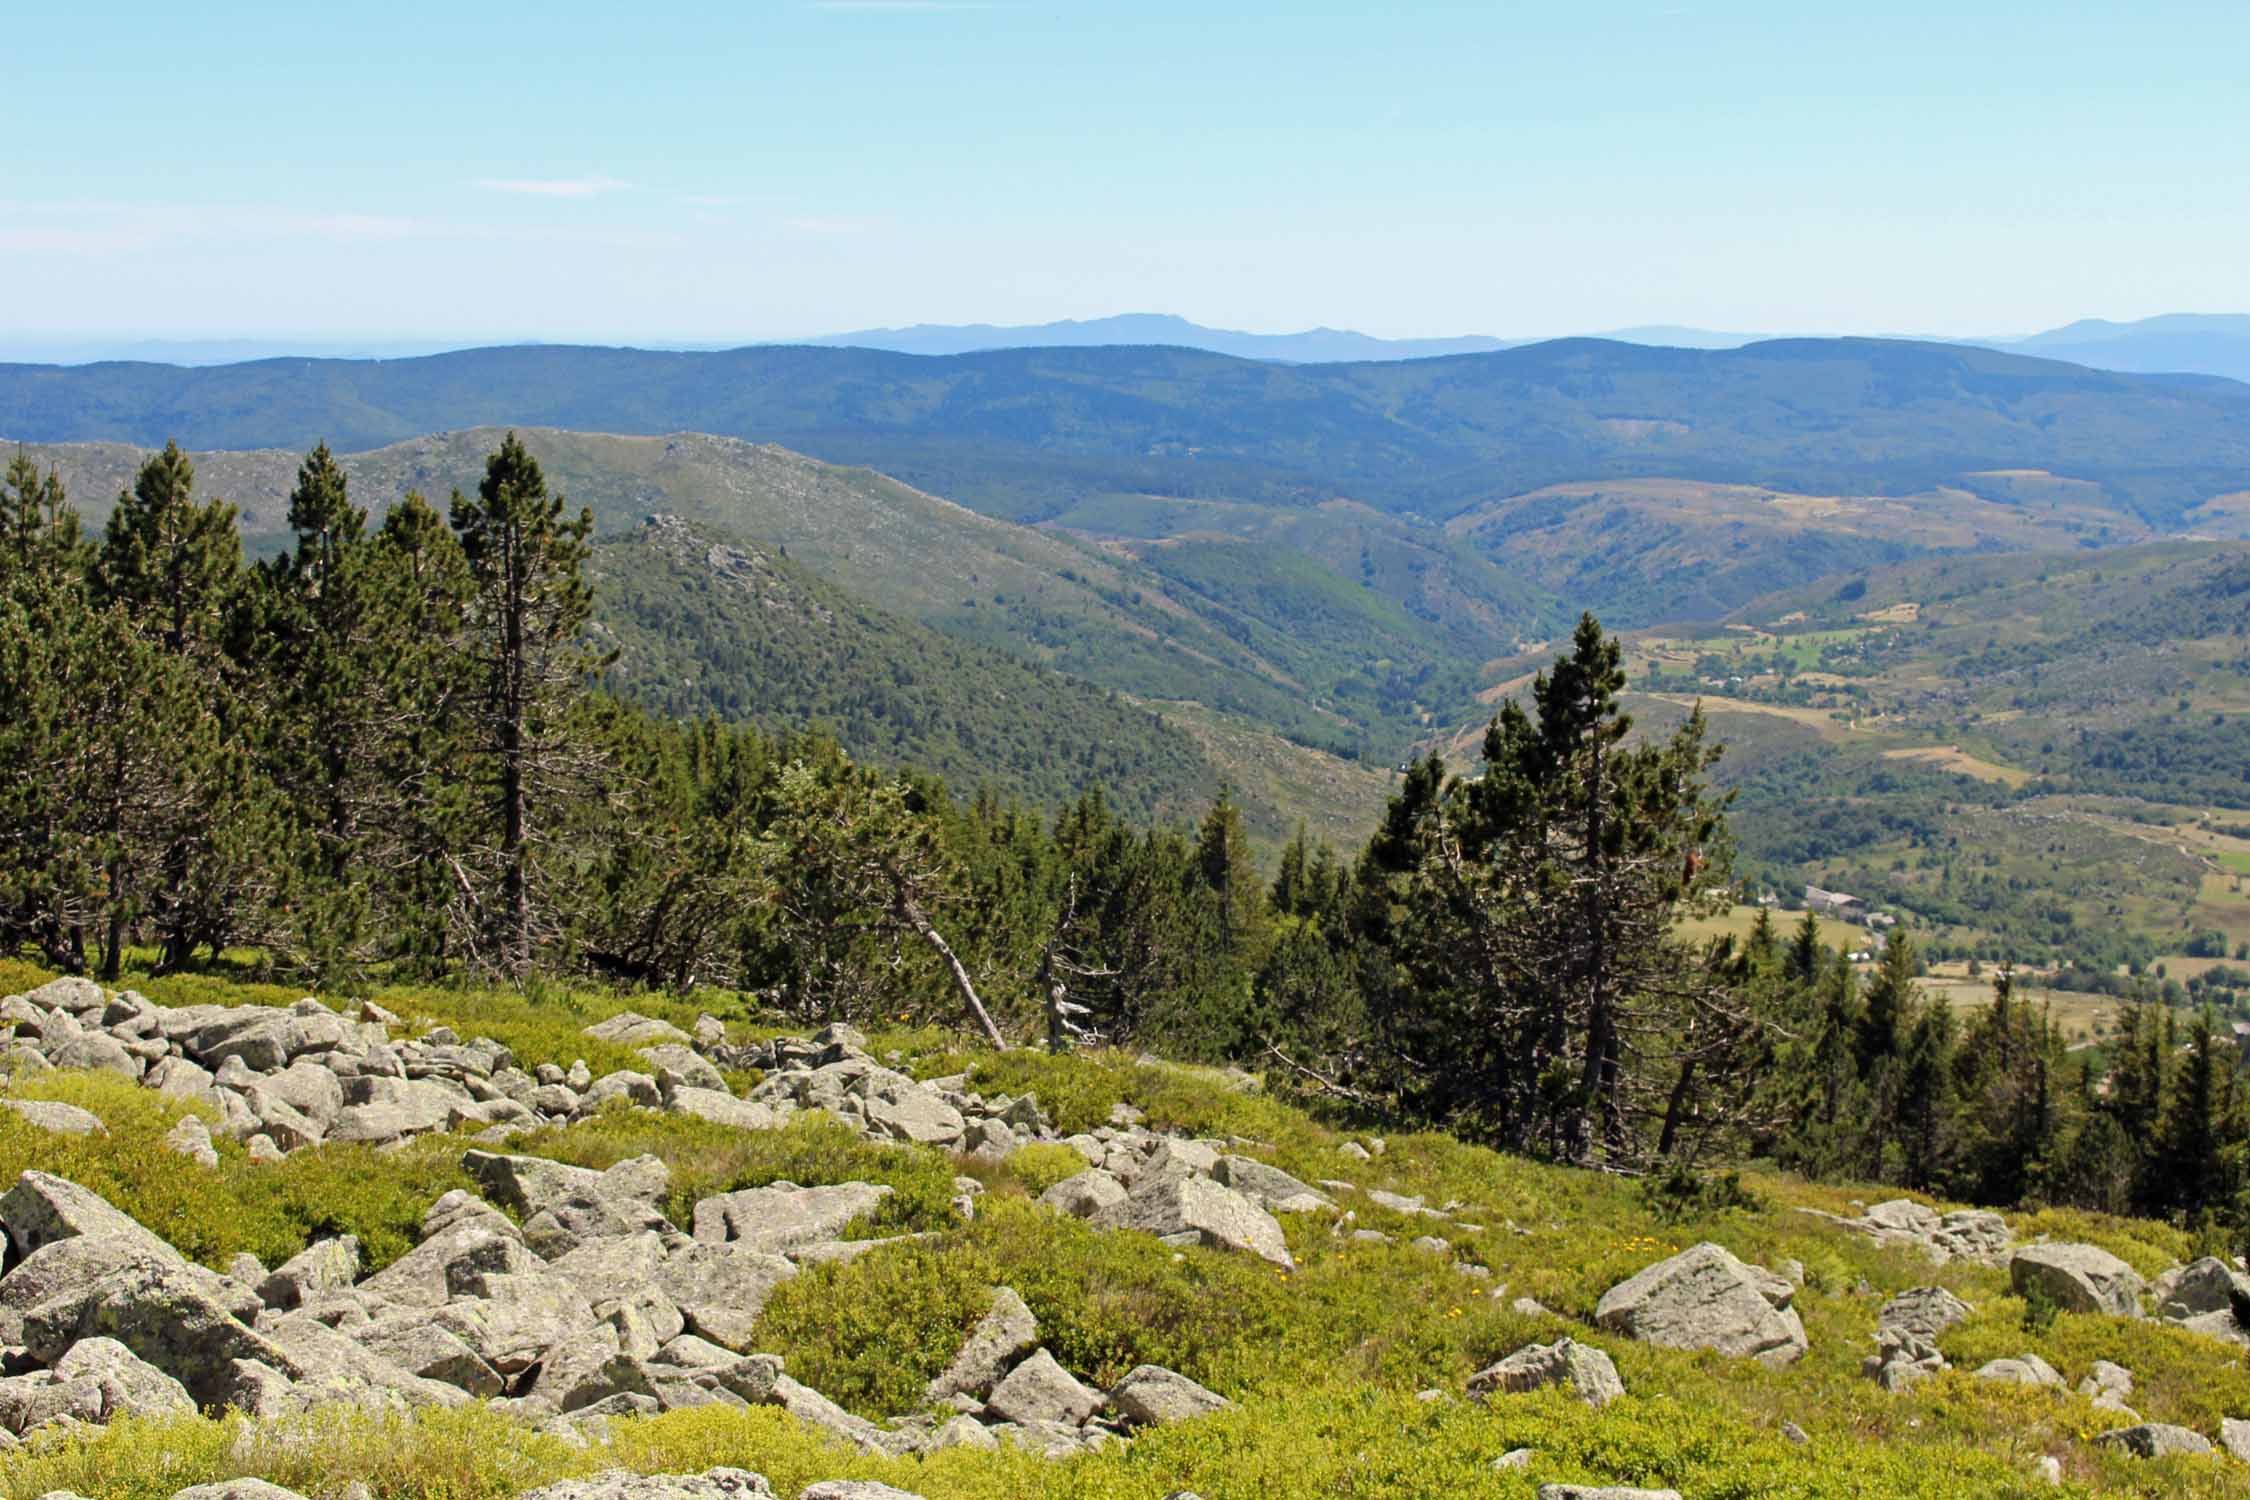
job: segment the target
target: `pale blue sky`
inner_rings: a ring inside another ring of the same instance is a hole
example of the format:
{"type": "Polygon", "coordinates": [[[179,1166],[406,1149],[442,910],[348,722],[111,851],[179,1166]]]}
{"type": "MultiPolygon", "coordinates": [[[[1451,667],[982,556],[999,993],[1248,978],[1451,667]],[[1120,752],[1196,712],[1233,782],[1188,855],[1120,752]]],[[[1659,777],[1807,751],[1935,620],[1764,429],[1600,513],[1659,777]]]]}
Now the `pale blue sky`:
{"type": "Polygon", "coordinates": [[[1721,328],[2007,334],[2083,317],[2250,310],[2250,4],[1776,3],[1772,0],[1593,0],[1577,4],[985,3],[759,0],[733,5],[507,3],[36,4],[14,0],[0,35],[0,341],[31,335],[744,340],[921,321],[1027,322],[1147,310],[1263,332],[1326,324],[1385,334],[1543,335],[1662,321],[1721,328]]]}

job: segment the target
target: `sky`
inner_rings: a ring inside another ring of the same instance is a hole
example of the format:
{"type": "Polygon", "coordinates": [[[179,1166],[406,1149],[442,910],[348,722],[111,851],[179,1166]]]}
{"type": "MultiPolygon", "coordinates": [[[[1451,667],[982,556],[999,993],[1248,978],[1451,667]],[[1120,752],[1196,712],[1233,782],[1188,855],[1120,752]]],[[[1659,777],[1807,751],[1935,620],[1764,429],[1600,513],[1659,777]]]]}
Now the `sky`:
{"type": "Polygon", "coordinates": [[[1538,337],[1661,322],[1738,330],[2007,336],[2082,318],[2249,310],[2250,4],[1715,0],[1348,4],[1262,1],[740,0],[736,4],[580,3],[30,3],[0,5],[0,344],[57,338],[361,338],[724,342],[927,322],[1029,322],[1150,311],[1256,332],[1343,326],[1374,334],[1538,337]]]}

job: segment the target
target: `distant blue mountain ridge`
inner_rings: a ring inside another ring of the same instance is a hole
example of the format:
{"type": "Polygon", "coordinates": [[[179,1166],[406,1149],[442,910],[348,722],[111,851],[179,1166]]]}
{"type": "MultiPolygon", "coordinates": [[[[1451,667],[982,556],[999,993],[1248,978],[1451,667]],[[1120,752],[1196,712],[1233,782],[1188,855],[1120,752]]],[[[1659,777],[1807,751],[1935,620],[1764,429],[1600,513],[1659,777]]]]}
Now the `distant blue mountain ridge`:
{"type": "MultiPolygon", "coordinates": [[[[1019,348],[1178,347],[1278,363],[1303,364],[1396,361],[1514,349],[1545,340],[1477,335],[1387,339],[1350,330],[1321,327],[1293,333],[1267,334],[1209,327],[1172,314],[1134,313],[1031,325],[927,324],[862,330],[793,340],[736,341],[631,340],[630,346],[654,350],[719,350],[764,344],[867,349],[934,357],[1019,348]]],[[[2126,323],[2090,318],[2022,338],[1903,335],[1920,341],[1980,346],[2119,372],[2205,374],[2250,382],[2250,314],[2168,314],[2126,323]]],[[[262,339],[245,337],[195,340],[49,339],[0,341],[0,362],[66,364],[125,361],[195,367],[271,358],[389,359],[537,341],[503,339],[262,339]]],[[[1725,331],[1666,324],[1610,329],[1588,336],[1650,347],[1725,350],[1778,338],[1825,337],[1817,334],[1725,331]]]]}

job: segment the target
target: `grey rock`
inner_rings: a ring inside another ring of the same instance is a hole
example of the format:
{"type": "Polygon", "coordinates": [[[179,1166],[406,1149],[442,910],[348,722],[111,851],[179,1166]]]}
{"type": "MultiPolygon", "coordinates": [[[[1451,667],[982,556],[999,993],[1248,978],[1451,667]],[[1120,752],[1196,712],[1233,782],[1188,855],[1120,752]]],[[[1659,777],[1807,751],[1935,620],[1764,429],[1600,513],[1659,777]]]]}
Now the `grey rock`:
{"type": "Polygon", "coordinates": [[[895,1440],[871,1423],[850,1414],[826,1398],[783,1373],[780,1359],[770,1355],[753,1355],[717,1375],[721,1385],[748,1403],[778,1406],[800,1421],[833,1433],[870,1454],[893,1453],[895,1440]]]}
{"type": "Polygon", "coordinates": [[[796,1268],[786,1259],[743,1242],[713,1243],[695,1240],[672,1251],[657,1268],[654,1282],[678,1307],[689,1331],[715,1344],[746,1351],[751,1345],[756,1322],[773,1290],[796,1274],[796,1268]]]}
{"type": "Polygon", "coordinates": [[[1558,1483],[1541,1485],[1537,1492],[1538,1500],[1682,1500],[1680,1492],[1672,1489],[1650,1489],[1621,1486],[1602,1486],[1558,1483]]]}
{"type": "Polygon", "coordinates": [[[919,1495],[880,1482],[861,1480],[828,1480],[809,1485],[800,1491],[797,1500],[922,1500],[919,1495]]]}
{"type": "Polygon", "coordinates": [[[1229,1408],[1232,1403],[1196,1382],[1167,1368],[1144,1364],[1131,1371],[1108,1392],[1110,1404],[1133,1426],[1156,1425],[1191,1419],[1229,1408]]]}
{"type": "Polygon", "coordinates": [[[2159,1280],[2159,1313],[2166,1319],[2182,1321],[2214,1312],[2231,1312],[2235,1295],[2250,1296],[2250,1280],[2217,1257],[2203,1257],[2159,1280]]]}
{"type": "Polygon", "coordinates": [[[229,1401],[259,1415],[276,1415],[329,1402],[343,1402],[368,1410],[463,1405],[471,1398],[459,1388],[414,1374],[359,1343],[356,1338],[328,1326],[307,1309],[265,1318],[260,1331],[287,1352],[293,1365],[294,1385],[258,1360],[237,1361],[235,1372],[236,1392],[229,1401]]]}
{"type": "Polygon", "coordinates": [[[788,1183],[777,1184],[706,1198],[697,1203],[694,1216],[694,1238],[709,1243],[740,1243],[755,1249],[776,1252],[839,1238],[844,1228],[879,1205],[892,1191],[888,1185],[855,1183],[807,1188],[788,1183]]]}
{"type": "Polygon", "coordinates": [[[2201,1454],[2213,1452],[2213,1446],[2209,1439],[2189,1428],[2163,1423],[2145,1423],[2104,1433],[2095,1440],[2101,1445],[2118,1448],[2138,1457],[2151,1458],[2183,1454],[2201,1454]]]}
{"type": "Polygon", "coordinates": [[[299,1306],[311,1296],[321,1292],[350,1287],[361,1270],[361,1250],[356,1236],[346,1235],[315,1241],[258,1283],[258,1295],[267,1306],[287,1310],[299,1306]]]}
{"type": "Polygon", "coordinates": [[[1105,1397],[1076,1380],[1043,1348],[1021,1362],[994,1387],[986,1403],[988,1411],[1000,1420],[1022,1423],[1057,1420],[1077,1426],[1101,1408],[1105,1397]]]}
{"type": "Polygon", "coordinates": [[[1597,1411],[1625,1394],[1625,1388],[1609,1356],[1599,1349],[1580,1344],[1567,1337],[1549,1345],[1529,1344],[1472,1376],[1467,1384],[1470,1397],[1482,1399],[1496,1393],[1518,1394],[1568,1382],[1580,1399],[1597,1411]]]}
{"type": "Polygon", "coordinates": [[[458,1336],[432,1323],[425,1313],[413,1312],[378,1320],[354,1333],[364,1348],[413,1375],[453,1386],[474,1397],[487,1398],[503,1394],[506,1386],[500,1375],[458,1336]]]}
{"type": "Polygon", "coordinates": [[[637,1106],[656,1108],[662,1105],[662,1094],[654,1076],[635,1070],[621,1069],[605,1075],[593,1081],[584,1092],[580,1107],[589,1113],[614,1100],[637,1106]]]}
{"type": "Polygon", "coordinates": [[[595,1170],[535,1157],[471,1150],[460,1159],[463,1170],[477,1183],[485,1198],[502,1209],[529,1216],[579,1194],[597,1191],[603,1174],[595,1170]]]}
{"type": "Polygon", "coordinates": [[[80,1340],[52,1364],[52,1377],[63,1383],[89,1382],[100,1392],[100,1421],[107,1422],[120,1415],[151,1416],[194,1413],[196,1403],[181,1383],[136,1355],[123,1344],[104,1336],[80,1340]]]}
{"type": "Polygon", "coordinates": [[[1290,1174],[1268,1164],[1244,1156],[1228,1155],[1219,1158],[1212,1172],[1214,1178],[1262,1207],[1274,1212],[1303,1212],[1333,1206],[1332,1200],[1290,1174]]]}
{"type": "Polygon", "coordinates": [[[107,1129],[99,1117],[90,1111],[67,1103],[52,1101],[0,1098],[0,1107],[12,1111],[32,1125],[53,1134],[87,1137],[108,1135],[107,1129]]]}
{"type": "Polygon", "coordinates": [[[360,1291],[406,1306],[437,1308],[453,1298],[455,1285],[469,1273],[528,1271],[540,1265],[513,1225],[487,1207],[488,1218],[467,1212],[384,1269],[360,1284],[360,1291]]]}
{"type": "Polygon", "coordinates": [[[2250,1420],[2234,1418],[2223,1418],[2220,1425],[2220,1445],[2228,1454],[2239,1462],[2250,1463],[2250,1420]]]}
{"type": "Polygon", "coordinates": [[[689,1034],[671,1023],[630,1011],[625,1011],[583,1029],[582,1035],[621,1046],[636,1047],[664,1044],[689,1044],[693,1039],[689,1034]]]}
{"type": "Polygon", "coordinates": [[[637,1055],[649,1064],[650,1071],[660,1078],[667,1073],[674,1074],[684,1086],[726,1092],[726,1082],[720,1071],[688,1044],[669,1042],[637,1048],[637,1055]]]}
{"type": "Polygon", "coordinates": [[[1128,1197],[1097,1212],[1090,1220],[1096,1227],[1126,1229],[1154,1234],[1174,1244],[1198,1244],[1254,1254],[1284,1269],[1294,1269],[1282,1231],[1272,1216],[1233,1190],[1201,1177],[1157,1181],[1137,1185],[1128,1197]]]}
{"type": "Polygon", "coordinates": [[[1089,1168],[1049,1187],[1039,1198],[1041,1203],[1078,1218],[1089,1218],[1105,1209],[1126,1199],[1127,1191],[1113,1174],[1099,1168],[1089,1168]]]}
{"type": "Polygon", "coordinates": [[[169,1056],[154,1063],[143,1076],[142,1083],[169,1098],[184,1100],[211,1100],[214,1094],[212,1073],[191,1060],[177,1056],[169,1056]]]}
{"type": "Polygon", "coordinates": [[[616,1468],[585,1478],[565,1481],[525,1493],[518,1500],[735,1500],[739,1497],[771,1497],[774,1493],[765,1477],[747,1470],[721,1467],[696,1475],[672,1474],[643,1475],[616,1468]]]}
{"type": "Polygon", "coordinates": [[[226,1404],[232,1360],[254,1360],[293,1376],[297,1370],[289,1355],[264,1336],[241,1323],[183,1266],[139,1259],[56,1295],[23,1314],[23,1339],[35,1356],[51,1364],[82,1339],[110,1337],[182,1384],[200,1405],[217,1406],[226,1404]]]}
{"type": "Polygon", "coordinates": [[[82,1014],[102,1010],[108,1002],[108,995],[98,983],[80,976],[64,976],[49,981],[14,998],[39,1008],[82,1014]]]}
{"type": "Polygon", "coordinates": [[[916,1144],[948,1147],[962,1140],[966,1126],[960,1113],[935,1095],[902,1078],[900,1083],[878,1088],[862,1095],[863,1112],[871,1130],[879,1136],[916,1144]]]}
{"type": "Polygon", "coordinates": [[[171,1500],[306,1500],[298,1493],[254,1476],[188,1487],[174,1494],[171,1500]]]}
{"type": "Polygon", "coordinates": [[[208,1127],[200,1117],[193,1115],[184,1115],[163,1138],[166,1149],[190,1159],[205,1167],[216,1167],[219,1159],[208,1127]]]}
{"type": "Polygon", "coordinates": [[[762,1130],[775,1128],[784,1122],[785,1116],[769,1104],[737,1098],[722,1089],[683,1086],[673,1088],[666,1097],[667,1107],[673,1112],[692,1116],[717,1124],[745,1130],[762,1130]]]}
{"type": "Polygon", "coordinates": [[[143,1064],[126,1046],[107,1034],[96,1032],[86,1032],[62,1041],[46,1050],[49,1059],[57,1069],[112,1072],[138,1080],[143,1070],[143,1064]]]}
{"type": "Polygon", "coordinates": [[[1878,1316],[1878,1328],[1911,1333],[1926,1341],[1932,1341],[1967,1318],[1973,1309],[1943,1287],[1925,1286],[1900,1293],[1885,1304],[1878,1316]]]}
{"type": "Polygon", "coordinates": [[[1996,1359],[1988,1362],[1973,1372],[1976,1379],[2064,1390],[2065,1382],[2054,1368],[2036,1354],[2027,1353],[2018,1357],[1996,1359]]]}
{"type": "Polygon", "coordinates": [[[957,1394],[986,1396],[1017,1360],[1038,1347],[1039,1331],[1035,1317],[1013,1288],[997,1287],[991,1307],[969,1333],[951,1363],[926,1386],[925,1401],[936,1405],[957,1394]]]}
{"type": "Polygon", "coordinates": [[[1759,1274],[1718,1245],[1703,1243],[1649,1267],[1603,1294],[1594,1317],[1598,1326],[1662,1347],[1685,1349],[1707,1348],[1736,1357],[1754,1357],[1774,1368],[1802,1358],[1808,1345],[1796,1311],[1773,1299],[1794,1291],[1785,1280],[1759,1274]]]}
{"type": "Polygon", "coordinates": [[[429,1313],[432,1321],[457,1336],[503,1376],[512,1376],[539,1362],[553,1346],[596,1322],[592,1304],[568,1278],[543,1270],[531,1272],[458,1275],[453,1283],[460,1296],[429,1313]]]}
{"type": "Polygon", "coordinates": [[[2010,1259],[2011,1284],[2021,1296],[2039,1292],[2066,1311],[2140,1317],[2140,1297],[2145,1285],[2141,1277],[2119,1258],[2095,1246],[2072,1244],[2022,1246],[2010,1259]]]}
{"type": "Polygon", "coordinates": [[[2079,1393],[2100,1402],[2102,1398],[2111,1397],[2121,1401],[2133,1393],[2135,1384],[2131,1371],[2108,1360],[2097,1360],[2078,1387],[2079,1393]]]}

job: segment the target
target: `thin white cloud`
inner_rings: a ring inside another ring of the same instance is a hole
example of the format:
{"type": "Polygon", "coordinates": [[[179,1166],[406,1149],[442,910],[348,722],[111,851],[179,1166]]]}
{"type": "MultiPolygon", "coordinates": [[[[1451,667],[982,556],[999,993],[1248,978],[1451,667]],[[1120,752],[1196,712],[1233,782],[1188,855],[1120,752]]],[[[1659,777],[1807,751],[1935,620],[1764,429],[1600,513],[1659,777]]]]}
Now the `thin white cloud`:
{"type": "Polygon", "coordinates": [[[739,197],[730,195],[691,194],[682,196],[679,200],[682,205],[697,208],[722,208],[738,206],[743,200],[739,197]]]}
{"type": "Polygon", "coordinates": [[[811,8],[830,11],[895,12],[922,12],[993,9],[993,5],[986,0],[810,0],[811,8]]]}
{"type": "Polygon", "coordinates": [[[847,235],[862,232],[865,226],[855,221],[814,217],[799,217],[783,220],[784,227],[801,234],[814,235],[847,235]]]}
{"type": "Polygon", "coordinates": [[[611,177],[596,176],[579,178],[490,178],[478,179],[475,185],[483,190],[512,194],[559,198],[584,198],[627,189],[632,184],[611,177]]]}

